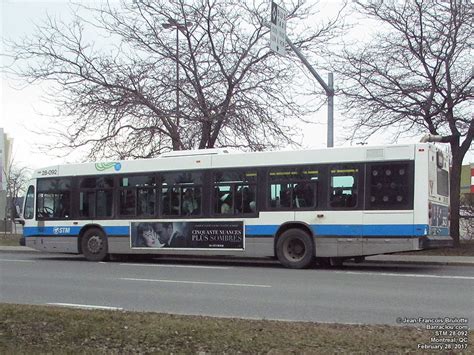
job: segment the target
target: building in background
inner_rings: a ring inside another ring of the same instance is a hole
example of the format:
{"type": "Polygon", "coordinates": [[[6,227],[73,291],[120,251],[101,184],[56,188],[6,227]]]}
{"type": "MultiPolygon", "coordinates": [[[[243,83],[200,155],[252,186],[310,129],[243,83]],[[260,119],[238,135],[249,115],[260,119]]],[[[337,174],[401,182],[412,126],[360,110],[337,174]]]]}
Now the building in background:
{"type": "Polygon", "coordinates": [[[460,221],[460,228],[461,238],[471,240],[474,238],[474,162],[469,165],[463,165],[461,173],[461,192],[460,221]]]}
{"type": "Polygon", "coordinates": [[[462,166],[461,177],[461,195],[472,193],[474,193],[474,163],[469,164],[471,165],[464,165],[462,166]]]}
{"type": "Polygon", "coordinates": [[[0,225],[3,231],[5,224],[6,219],[7,193],[7,177],[9,173],[10,163],[13,144],[13,139],[5,133],[3,128],[0,128],[0,225]]]}
{"type": "Polygon", "coordinates": [[[472,163],[470,164],[471,178],[471,193],[474,193],[474,163],[472,163]]]}

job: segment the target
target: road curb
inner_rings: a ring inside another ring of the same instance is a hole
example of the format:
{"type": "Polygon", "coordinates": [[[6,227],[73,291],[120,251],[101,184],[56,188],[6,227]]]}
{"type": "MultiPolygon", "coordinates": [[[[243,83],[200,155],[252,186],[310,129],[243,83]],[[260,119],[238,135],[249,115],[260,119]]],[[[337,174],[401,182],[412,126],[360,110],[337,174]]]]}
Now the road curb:
{"type": "Polygon", "coordinates": [[[379,255],[370,256],[365,258],[365,262],[388,263],[397,263],[402,264],[407,263],[411,264],[440,265],[463,265],[474,266],[474,257],[468,256],[457,256],[435,255],[429,255],[391,254],[379,255]]]}
{"type": "Polygon", "coordinates": [[[363,264],[393,264],[416,265],[440,265],[459,266],[474,267],[474,261],[472,262],[447,261],[421,261],[415,260],[417,261],[399,260],[367,260],[362,263],[363,264]]]}

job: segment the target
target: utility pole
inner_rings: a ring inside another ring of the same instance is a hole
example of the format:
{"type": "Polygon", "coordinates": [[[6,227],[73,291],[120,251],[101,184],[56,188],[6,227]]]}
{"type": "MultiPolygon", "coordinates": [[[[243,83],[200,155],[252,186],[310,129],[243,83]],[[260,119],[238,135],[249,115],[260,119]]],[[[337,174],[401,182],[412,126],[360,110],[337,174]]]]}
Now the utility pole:
{"type": "Polygon", "coordinates": [[[177,22],[175,19],[169,18],[167,23],[162,23],[162,27],[166,29],[171,29],[176,28],[176,125],[179,129],[180,119],[180,111],[179,104],[180,106],[179,95],[179,38],[179,33],[180,31],[184,33],[184,30],[188,27],[192,26],[192,22],[186,22],[182,24],[177,22]]]}
{"type": "Polygon", "coordinates": [[[297,47],[292,43],[286,34],[286,20],[287,12],[273,1],[272,0],[271,9],[271,21],[267,24],[270,29],[270,48],[276,53],[284,56],[286,52],[285,47],[285,42],[288,43],[291,48],[316,79],[325,91],[328,98],[328,107],[327,140],[327,147],[334,147],[334,98],[333,73],[328,73],[328,84],[323,80],[297,47]]]}
{"type": "Polygon", "coordinates": [[[290,40],[286,35],[286,41],[298,57],[308,69],[325,91],[328,98],[328,112],[327,119],[328,117],[327,130],[327,147],[334,147],[334,98],[333,77],[333,73],[328,73],[328,84],[326,84],[319,74],[316,71],[307,60],[301,52],[290,40]]]}

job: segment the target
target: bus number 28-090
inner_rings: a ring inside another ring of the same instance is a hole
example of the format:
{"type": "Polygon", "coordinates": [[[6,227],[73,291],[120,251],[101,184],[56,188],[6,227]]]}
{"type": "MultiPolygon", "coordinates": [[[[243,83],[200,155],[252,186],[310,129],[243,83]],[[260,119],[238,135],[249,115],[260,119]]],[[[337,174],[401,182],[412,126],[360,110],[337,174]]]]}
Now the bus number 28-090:
{"type": "Polygon", "coordinates": [[[44,176],[58,175],[58,170],[56,169],[44,169],[46,170],[41,170],[39,171],[39,175],[44,176]]]}

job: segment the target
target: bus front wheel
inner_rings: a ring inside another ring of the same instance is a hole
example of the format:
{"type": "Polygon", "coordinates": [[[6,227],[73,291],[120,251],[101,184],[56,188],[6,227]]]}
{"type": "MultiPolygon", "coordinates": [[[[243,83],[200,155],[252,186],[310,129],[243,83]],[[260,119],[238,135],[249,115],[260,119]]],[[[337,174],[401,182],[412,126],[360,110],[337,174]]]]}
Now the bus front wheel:
{"type": "Polygon", "coordinates": [[[282,233],[277,242],[276,249],[277,257],[281,264],[289,268],[293,268],[297,269],[306,268],[310,266],[314,260],[314,251],[313,242],[310,236],[305,231],[298,229],[290,229],[282,233]]]}
{"type": "Polygon", "coordinates": [[[83,254],[87,260],[92,261],[101,261],[106,259],[108,252],[108,248],[107,239],[103,231],[97,228],[91,228],[86,231],[83,236],[81,241],[81,245],[83,254]]]}

